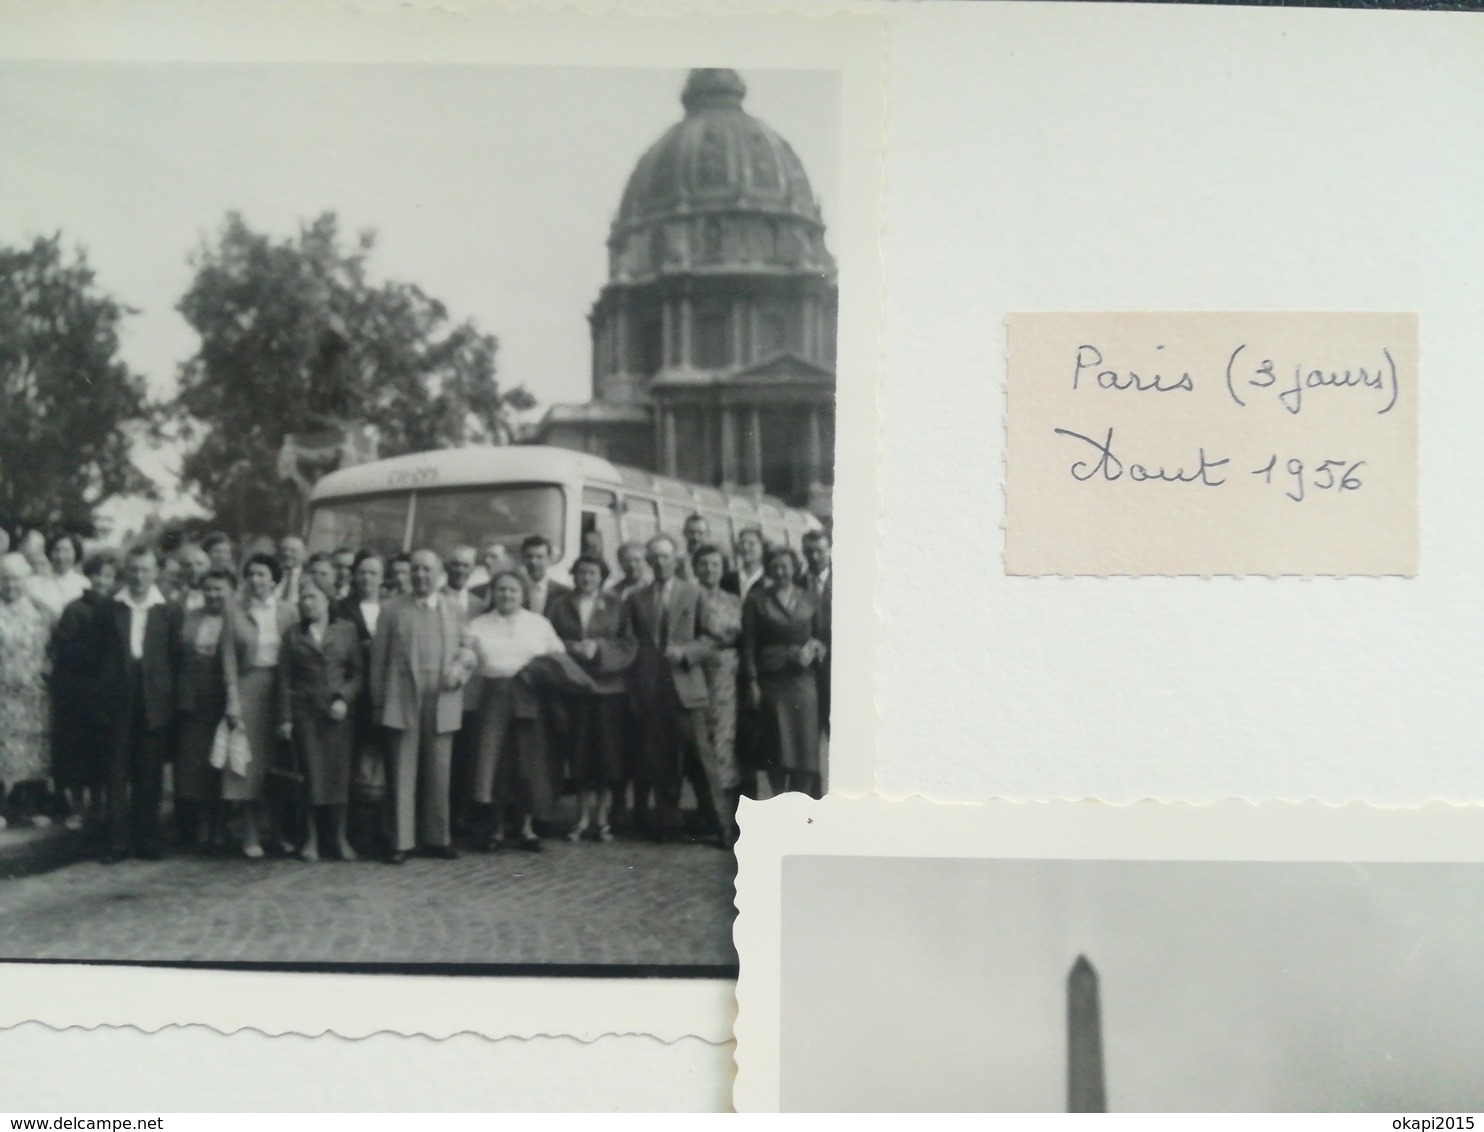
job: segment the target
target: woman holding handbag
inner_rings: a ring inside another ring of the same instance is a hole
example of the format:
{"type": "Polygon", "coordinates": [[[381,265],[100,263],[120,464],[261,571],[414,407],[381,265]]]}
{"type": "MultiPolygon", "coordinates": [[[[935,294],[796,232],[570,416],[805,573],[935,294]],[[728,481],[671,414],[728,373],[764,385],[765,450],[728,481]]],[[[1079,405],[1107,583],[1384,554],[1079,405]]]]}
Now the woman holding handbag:
{"type": "Polygon", "coordinates": [[[330,621],[330,598],[319,586],[305,586],[299,593],[300,622],[285,631],[279,657],[278,712],[280,736],[291,742],[296,768],[304,775],[309,805],[305,840],[299,854],[304,861],[319,860],[319,817],[329,817],[338,854],[343,861],[357,859],[347,837],[347,810],[354,731],[351,710],[363,685],[362,651],[354,629],[347,620],[330,621]]]}
{"type": "Polygon", "coordinates": [[[204,848],[218,848],[226,838],[221,809],[221,777],[211,760],[217,729],[224,719],[230,727],[238,727],[238,720],[229,707],[229,689],[236,684],[236,659],[231,647],[228,607],[236,582],[229,571],[212,567],[202,579],[202,607],[185,612],[175,624],[177,727],[174,784],[177,819],[184,842],[204,848]]]}
{"type": "Polygon", "coordinates": [[[247,742],[251,760],[241,772],[229,765],[222,772],[222,796],[227,802],[240,804],[244,821],[243,855],[253,860],[264,856],[261,836],[268,816],[264,802],[264,784],[276,737],[275,687],[282,636],[294,619],[294,611],[274,593],[283,573],[276,559],[260,552],[249,557],[243,567],[245,595],[241,602],[232,604],[230,629],[235,653],[236,680],[233,699],[247,742]]]}

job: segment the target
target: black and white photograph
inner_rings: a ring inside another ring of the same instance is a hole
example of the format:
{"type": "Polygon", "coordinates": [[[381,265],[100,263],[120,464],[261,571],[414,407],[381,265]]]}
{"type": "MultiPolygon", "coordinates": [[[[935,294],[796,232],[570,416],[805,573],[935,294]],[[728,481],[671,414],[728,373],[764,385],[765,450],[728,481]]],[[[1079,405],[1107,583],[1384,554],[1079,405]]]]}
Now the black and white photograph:
{"type": "Polygon", "coordinates": [[[840,201],[842,81],[831,69],[248,63],[47,63],[0,63],[0,146],[8,155],[0,244],[0,960],[450,973],[731,974],[737,799],[824,794],[829,786],[837,321],[841,267],[830,227],[840,201]]]}
{"type": "Polygon", "coordinates": [[[1439,805],[1405,808],[1230,800],[1210,804],[993,801],[964,805],[831,794],[821,801],[794,795],[739,807],[737,1079],[733,1095],[737,1111],[1078,1112],[1470,1112],[1484,1103],[1478,1066],[1484,1055],[1484,974],[1476,960],[1484,939],[1484,814],[1475,807],[1439,805]]]}
{"type": "Polygon", "coordinates": [[[1484,937],[1484,863],[1405,862],[1038,860],[793,856],[783,861],[783,952],[780,1104],[787,1111],[1178,1112],[1472,1112],[1484,1105],[1479,1066],[1484,1057],[1484,977],[1477,960],[1484,937]]]}

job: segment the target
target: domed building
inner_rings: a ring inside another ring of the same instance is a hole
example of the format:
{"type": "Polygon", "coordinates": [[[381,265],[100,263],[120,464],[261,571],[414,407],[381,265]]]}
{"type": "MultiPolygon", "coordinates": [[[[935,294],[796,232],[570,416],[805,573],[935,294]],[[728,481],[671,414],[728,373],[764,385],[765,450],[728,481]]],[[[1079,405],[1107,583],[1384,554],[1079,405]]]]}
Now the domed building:
{"type": "Polygon", "coordinates": [[[701,483],[761,491],[827,515],[833,464],[837,288],[835,263],[825,246],[822,213],[799,158],[782,136],[742,109],[747,87],[735,70],[701,69],[690,71],[681,99],[686,114],[642,156],[629,179],[609,235],[609,278],[591,311],[593,400],[583,405],[555,405],[536,428],[536,439],[701,483]]]}

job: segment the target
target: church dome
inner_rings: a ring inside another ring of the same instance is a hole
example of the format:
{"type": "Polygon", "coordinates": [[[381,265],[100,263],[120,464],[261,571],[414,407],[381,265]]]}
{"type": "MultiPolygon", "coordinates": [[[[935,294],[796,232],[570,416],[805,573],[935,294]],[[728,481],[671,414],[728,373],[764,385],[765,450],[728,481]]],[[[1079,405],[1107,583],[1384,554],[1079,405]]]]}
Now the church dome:
{"type": "Polygon", "coordinates": [[[738,72],[728,69],[692,69],[680,98],[686,115],[643,154],[629,179],[610,233],[614,278],[759,264],[810,270],[832,270],[833,264],[824,248],[822,213],[801,161],[790,146],[775,130],[742,109],[747,87],[738,72]]]}

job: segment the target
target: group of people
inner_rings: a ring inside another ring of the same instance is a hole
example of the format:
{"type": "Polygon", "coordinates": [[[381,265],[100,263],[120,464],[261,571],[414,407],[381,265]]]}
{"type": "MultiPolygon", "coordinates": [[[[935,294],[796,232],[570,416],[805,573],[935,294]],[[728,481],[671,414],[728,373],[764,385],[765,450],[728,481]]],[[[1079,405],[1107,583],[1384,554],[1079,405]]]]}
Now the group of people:
{"type": "Polygon", "coordinates": [[[350,814],[357,799],[374,811],[376,851],[396,865],[413,853],[456,858],[458,845],[540,850],[543,836],[608,842],[619,831],[670,842],[688,833],[731,847],[738,795],[793,790],[822,794],[829,714],[832,568],[828,533],[808,532],[799,553],[747,528],[727,550],[712,540],[704,515],[687,519],[681,539],[665,534],[618,547],[614,579],[596,531],[586,534],[568,586],[553,576],[550,541],[532,534],[513,556],[503,542],[389,556],[364,548],[309,555],[297,536],[241,560],[230,537],[215,533],[165,556],[151,546],[87,554],[71,533],[0,549],[0,792],[14,821],[59,819],[95,831],[103,860],[163,855],[166,767],[177,842],[246,856],[357,857],[350,814]],[[565,794],[576,794],[575,823],[558,812],[565,794]],[[685,783],[694,791],[696,812],[681,814],[685,783]]]}

